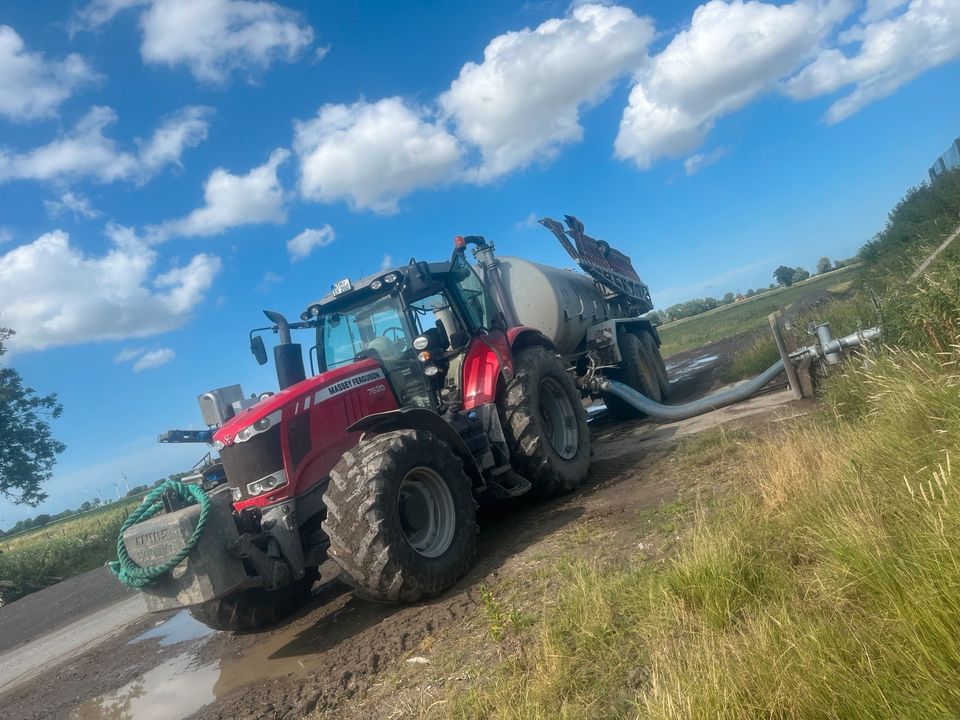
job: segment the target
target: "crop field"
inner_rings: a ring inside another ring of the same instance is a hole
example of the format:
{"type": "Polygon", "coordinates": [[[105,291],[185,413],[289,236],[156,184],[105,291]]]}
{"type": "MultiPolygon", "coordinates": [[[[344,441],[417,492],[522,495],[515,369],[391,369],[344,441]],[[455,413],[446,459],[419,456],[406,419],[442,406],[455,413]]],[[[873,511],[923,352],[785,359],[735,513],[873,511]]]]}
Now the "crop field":
{"type": "Polygon", "coordinates": [[[858,271],[858,267],[847,267],[797,283],[790,287],[772,290],[732,304],[663,325],[659,330],[663,342],[662,355],[667,356],[748,331],[765,327],[770,313],[790,305],[805,294],[822,290],[826,296],[843,294],[849,291],[858,271]]]}
{"type": "Polygon", "coordinates": [[[108,505],[99,510],[33,530],[0,542],[0,604],[10,602],[58,581],[93,569],[115,558],[116,537],[124,519],[141,499],[133,498],[108,505]]]}

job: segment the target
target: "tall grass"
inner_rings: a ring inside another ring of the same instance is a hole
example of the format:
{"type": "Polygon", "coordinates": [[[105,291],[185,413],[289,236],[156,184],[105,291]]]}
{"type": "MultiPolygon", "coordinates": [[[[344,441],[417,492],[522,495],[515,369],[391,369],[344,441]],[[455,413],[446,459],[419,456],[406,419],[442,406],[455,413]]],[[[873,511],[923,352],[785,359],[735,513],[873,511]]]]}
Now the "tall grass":
{"type": "Polygon", "coordinates": [[[742,445],[742,481],[714,509],[691,516],[676,555],[657,568],[639,561],[616,568],[562,562],[560,591],[545,601],[543,615],[520,652],[489,671],[481,684],[453,696],[443,708],[444,716],[506,718],[943,718],[960,716],[960,472],[952,469],[960,460],[960,372],[956,367],[960,283],[939,273],[900,295],[889,316],[892,324],[902,323],[903,347],[881,351],[867,365],[851,363],[823,389],[827,409],[775,434],[742,445]]]}
{"type": "Polygon", "coordinates": [[[78,518],[19,537],[0,545],[0,604],[8,603],[60,580],[91,570],[116,557],[116,541],[121,525],[135,503],[131,502],[94,515],[78,518]]]}

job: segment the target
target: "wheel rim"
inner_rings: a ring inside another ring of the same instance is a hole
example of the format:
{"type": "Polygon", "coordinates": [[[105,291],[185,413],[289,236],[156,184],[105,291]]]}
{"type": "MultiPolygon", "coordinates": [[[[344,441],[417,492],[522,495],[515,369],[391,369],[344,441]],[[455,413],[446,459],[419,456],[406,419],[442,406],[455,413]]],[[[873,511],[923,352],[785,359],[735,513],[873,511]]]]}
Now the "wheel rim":
{"type": "Polygon", "coordinates": [[[572,459],[576,454],[579,442],[579,434],[576,413],[569,397],[557,379],[546,376],[540,383],[538,395],[539,411],[546,438],[556,453],[566,460],[572,459]]]}
{"type": "Polygon", "coordinates": [[[425,557],[431,558],[441,556],[451,546],[456,526],[456,515],[452,493],[444,480],[433,468],[421,466],[412,469],[405,475],[400,484],[398,499],[398,512],[402,530],[407,541],[416,552],[425,557]]]}

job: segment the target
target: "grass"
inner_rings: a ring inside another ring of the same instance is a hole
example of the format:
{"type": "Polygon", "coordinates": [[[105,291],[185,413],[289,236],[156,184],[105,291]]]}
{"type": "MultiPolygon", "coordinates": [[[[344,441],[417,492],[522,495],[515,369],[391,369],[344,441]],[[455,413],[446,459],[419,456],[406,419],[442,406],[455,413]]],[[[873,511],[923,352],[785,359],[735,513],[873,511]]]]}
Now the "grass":
{"type": "Polygon", "coordinates": [[[0,604],[11,602],[62,579],[83,573],[102,565],[116,556],[116,539],[123,521],[140,499],[114,503],[98,511],[26,533],[0,543],[0,604]]]}
{"type": "MultiPolygon", "coordinates": [[[[471,677],[470,685],[454,685],[445,701],[422,708],[421,717],[533,719],[552,718],[943,718],[960,716],[960,504],[952,469],[960,439],[960,268],[950,267],[895,297],[884,312],[890,328],[899,328],[901,347],[878,351],[867,365],[851,361],[823,387],[824,409],[777,431],[735,440],[739,474],[719,500],[683,510],[675,521],[678,543],[665,562],[647,563],[641,558],[607,566],[566,556],[556,560],[554,582],[539,613],[513,651],[471,677]]],[[[688,448],[691,463],[706,462],[733,439],[712,437],[688,448]]],[[[834,309],[838,323],[864,311],[854,301],[834,309]]]]}
{"type": "Polygon", "coordinates": [[[769,314],[789,305],[811,290],[825,289],[829,290],[844,282],[852,280],[857,272],[856,266],[842,269],[798,283],[788,288],[781,288],[757,295],[740,302],[728,305],[694,316],[663,325],[659,330],[663,344],[661,350],[667,356],[748,331],[766,327],[769,314]]]}

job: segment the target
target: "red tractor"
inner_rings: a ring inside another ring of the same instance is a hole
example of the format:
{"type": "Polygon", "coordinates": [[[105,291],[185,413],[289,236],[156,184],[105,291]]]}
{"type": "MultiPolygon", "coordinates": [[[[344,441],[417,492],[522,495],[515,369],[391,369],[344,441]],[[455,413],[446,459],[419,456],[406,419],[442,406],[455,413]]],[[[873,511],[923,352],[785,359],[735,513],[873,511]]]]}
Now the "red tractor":
{"type": "MultiPolygon", "coordinates": [[[[212,508],[199,543],[186,560],[144,590],[151,610],[188,606],[195,617],[217,629],[253,630],[276,622],[308,599],[320,563],[332,558],[359,596],[375,600],[409,602],[443,593],[468,570],[476,549],[478,497],[509,498],[528,492],[547,497],[575,489],[588,474],[591,452],[582,388],[576,383],[602,361],[599,351],[619,353],[616,339],[632,328],[634,358],[618,357],[620,367],[646,359],[646,384],[656,383],[656,365],[635,335],[656,332],[634,312],[623,319],[593,318],[613,332],[585,334],[580,353],[563,353],[551,335],[520,323],[491,245],[479,237],[458,238],[450,262],[414,262],[352,283],[344,279],[291,324],[278,313],[266,312],[273,325],[251,332],[251,349],[261,365],[268,361],[260,330],[277,332],[280,341],[273,350],[280,392],[245,400],[236,386],[207,393],[198,398],[221,461],[203,476],[221,481],[210,493],[212,508]],[[307,377],[302,346],[292,341],[292,331],[309,331],[313,343],[307,354],[313,372],[307,377]],[[475,245],[480,273],[465,259],[466,246],[475,245]]],[[[131,559],[142,566],[170,559],[192,534],[200,509],[171,502],[164,513],[128,528],[122,539],[131,559]]],[[[568,273],[602,290],[602,286],[577,273],[568,273]]]]}

